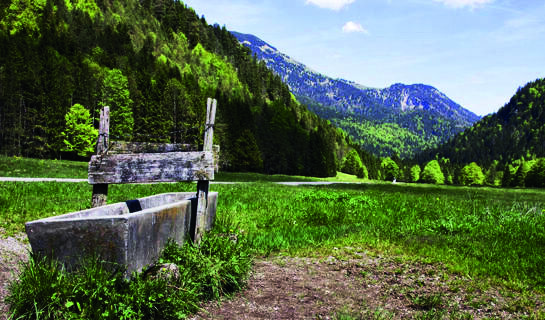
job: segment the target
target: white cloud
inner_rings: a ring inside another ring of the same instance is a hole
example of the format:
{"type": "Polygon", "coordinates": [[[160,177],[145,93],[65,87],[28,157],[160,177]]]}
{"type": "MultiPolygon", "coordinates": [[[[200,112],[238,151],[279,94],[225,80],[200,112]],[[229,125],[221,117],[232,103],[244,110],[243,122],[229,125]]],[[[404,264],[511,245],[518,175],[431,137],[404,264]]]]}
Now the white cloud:
{"type": "Polygon", "coordinates": [[[369,33],[361,24],[353,22],[354,21],[349,21],[342,27],[342,31],[345,33],[360,33],[369,34],[369,33]]]}
{"type": "Polygon", "coordinates": [[[339,10],[345,6],[355,2],[355,0],[306,0],[306,4],[312,4],[317,6],[321,8],[324,8],[338,11],[339,10]]]}
{"type": "Polygon", "coordinates": [[[444,4],[450,7],[457,8],[469,7],[472,8],[483,6],[490,3],[494,2],[494,0],[434,0],[434,1],[443,3],[444,4]]]}

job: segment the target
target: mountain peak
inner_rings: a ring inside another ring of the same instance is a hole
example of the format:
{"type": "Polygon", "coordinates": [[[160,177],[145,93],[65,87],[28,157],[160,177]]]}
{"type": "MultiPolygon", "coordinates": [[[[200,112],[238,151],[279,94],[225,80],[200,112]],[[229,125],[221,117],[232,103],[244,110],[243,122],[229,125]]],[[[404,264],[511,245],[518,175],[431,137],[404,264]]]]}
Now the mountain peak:
{"type": "Polygon", "coordinates": [[[422,84],[408,84],[396,83],[384,89],[372,88],[349,80],[332,78],[312,70],[303,64],[280,52],[273,46],[253,35],[232,32],[239,42],[247,47],[272,70],[282,78],[299,100],[304,101],[313,111],[344,129],[357,141],[362,141],[363,146],[381,155],[397,152],[402,156],[409,156],[424,148],[430,148],[426,141],[432,141],[436,144],[446,141],[457,133],[470,126],[481,118],[453,101],[433,86],[422,84]],[[369,144],[363,137],[368,134],[352,128],[364,122],[379,125],[394,124],[401,129],[410,131],[410,135],[423,143],[408,142],[409,147],[400,151],[369,144]]]}

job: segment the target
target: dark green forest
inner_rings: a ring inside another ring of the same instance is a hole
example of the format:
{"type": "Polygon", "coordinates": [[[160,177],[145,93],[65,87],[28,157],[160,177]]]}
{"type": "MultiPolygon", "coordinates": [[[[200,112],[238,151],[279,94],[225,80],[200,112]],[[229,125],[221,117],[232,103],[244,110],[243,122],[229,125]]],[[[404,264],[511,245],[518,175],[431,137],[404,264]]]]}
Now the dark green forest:
{"type": "Polygon", "coordinates": [[[67,114],[75,104],[80,104],[87,110],[92,124],[96,129],[98,113],[102,106],[109,105],[112,113],[112,140],[200,143],[202,139],[206,97],[218,99],[215,140],[221,147],[220,163],[222,170],[321,176],[334,176],[349,150],[356,148],[367,164],[370,177],[376,176],[378,160],[355,146],[343,132],[308,110],[293,97],[287,86],[262,63],[257,61],[224,27],[208,25],[204,17],[198,17],[194,10],[176,0],[40,0],[14,0],[0,4],[0,146],[0,154],[40,158],[77,158],[77,154],[66,147],[67,114]]]}

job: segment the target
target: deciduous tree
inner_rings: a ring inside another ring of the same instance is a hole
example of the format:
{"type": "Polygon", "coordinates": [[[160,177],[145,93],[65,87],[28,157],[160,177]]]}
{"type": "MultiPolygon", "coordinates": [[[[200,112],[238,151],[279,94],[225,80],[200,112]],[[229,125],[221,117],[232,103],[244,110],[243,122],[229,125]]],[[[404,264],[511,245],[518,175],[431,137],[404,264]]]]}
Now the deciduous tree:
{"type": "Polygon", "coordinates": [[[474,162],[473,162],[468,165],[464,166],[461,171],[460,174],[459,180],[461,184],[466,185],[482,185],[484,182],[484,175],[481,168],[474,162]]]}
{"type": "Polygon", "coordinates": [[[433,160],[429,162],[428,162],[425,167],[422,173],[421,178],[422,181],[427,183],[440,184],[444,184],[445,178],[437,160],[433,160]]]}

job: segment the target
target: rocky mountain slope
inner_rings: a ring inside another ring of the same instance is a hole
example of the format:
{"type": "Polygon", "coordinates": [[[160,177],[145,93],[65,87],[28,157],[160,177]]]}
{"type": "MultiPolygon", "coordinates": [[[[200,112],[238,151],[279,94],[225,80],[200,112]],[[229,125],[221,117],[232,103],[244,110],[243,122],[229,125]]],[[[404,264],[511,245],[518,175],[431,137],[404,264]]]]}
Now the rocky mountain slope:
{"type": "Polygon", "coordinates": [[[420,151],[438,146],[480,119],[477,115],[465,109],[432,86],[421,84],[404,85],[399,83],[383,89],[371,88],[343,79],[334,79],[314,71],[279,51],[275,47],[252,35],[232,32],[239,42],[246,46],[285,82],[300,101],[308,105],[311,110],[344,129],[359,143],[366,149],[382,156],[398,153],[401,157],[409,157],[420,151]]]}

